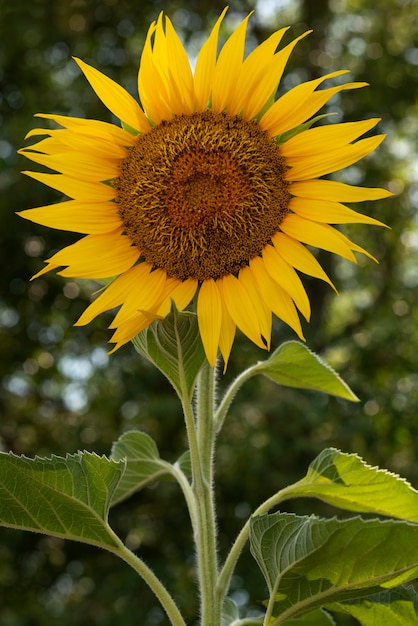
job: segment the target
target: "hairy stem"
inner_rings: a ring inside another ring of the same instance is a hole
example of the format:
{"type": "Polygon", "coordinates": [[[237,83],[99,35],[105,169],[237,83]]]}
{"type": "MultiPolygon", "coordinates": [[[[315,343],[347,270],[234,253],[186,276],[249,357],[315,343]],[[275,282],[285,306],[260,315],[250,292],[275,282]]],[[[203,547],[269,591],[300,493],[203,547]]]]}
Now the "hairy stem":
{"type": "Polygon", "coordinates": [[[154,593],[168,617],[172,626],[186,626],[186,623],[172,597],[165,587],[150,568],[138,557],[125,546],[115,534],[118,546],[113,552],[131,566],[141,577],[154,593]]]}

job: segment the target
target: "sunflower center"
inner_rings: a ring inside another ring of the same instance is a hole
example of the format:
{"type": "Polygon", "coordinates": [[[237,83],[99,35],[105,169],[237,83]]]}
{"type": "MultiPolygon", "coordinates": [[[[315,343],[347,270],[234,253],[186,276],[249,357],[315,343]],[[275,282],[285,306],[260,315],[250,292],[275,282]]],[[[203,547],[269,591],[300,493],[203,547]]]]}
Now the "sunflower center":
{"type": "Polygon", "coordinates": [[[143,258],[154,266],[165,270],[169,276],[184,279],[190,277],[200,280],[217,279],[229,273],[235,274],[254,257],[258,255],[279,229],[280,224],[287,213],[290,196],[285,178],[285,163],[279,149],[255,121],[246,121],[240,116],[206,112],[175,116],[172,120],[163,122],[138,138],[121,165],[120,175],[114,182],[117,192],[118,209],[127,235],[139,249],[143,258]]]}

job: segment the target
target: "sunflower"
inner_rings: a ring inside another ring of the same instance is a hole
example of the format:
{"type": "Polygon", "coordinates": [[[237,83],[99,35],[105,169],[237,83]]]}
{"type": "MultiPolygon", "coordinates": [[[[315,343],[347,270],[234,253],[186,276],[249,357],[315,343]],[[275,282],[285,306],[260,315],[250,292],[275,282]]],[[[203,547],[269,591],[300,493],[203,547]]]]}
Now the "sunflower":
{"type": "Polygon", "coordinates": [[[237,327],[257,346],[270,349],[272,313],[286,323],[303,339],[299,313],[309,321],[310,303],[298,272],[332,283],[305,244],[332,252],[356,263],[355,251],[371,256],[330,224],[350,223],[382,224],[345,206],[343,203],[380,199],[391,194],[382,189],[356,187],[322,177],[361,160],[380,144],[384,135],[361,137],[376,125],[379,119],[311,126],[323,116],[313,117],[335,94],[367,84],[351,82],[325,88],[321,84],[346,73],[341,70],[298,85],[275,99],[284,68],[297,42],[309,33],[305,33],[283,47],[279,47],[287,28],[280,29],[243,58],[248,17],[234,30],[217,54],[219,32],[226,8],[199,52],[193,73],[185,50],[170,20],[162,15],[149,28],[141,58],[137,84],[141,105],[118,84],[81,60],[75,60],[103,104],[121,121],[121,125],[58,115],[38,114],[58,124],[58,129],[33,128],[27,136],[44,136],[39,142],[19,151],[28,158],[55,173],[24,172],[71,199],[54,205],[25,210],[20,215],[39,224],[84,234],[83,238],[53,255],[33,278],[59,267],[62,276],[106,281],[107,285],[75,324],[84,325],[103,312],[119,307],[110,326],[114,331],[110,340],[118,349],[153,322],[168,315],[172,300],[180,311],[195,302],[200,334],[209,363],[214,366],[219,350],[227,363],[237,327]]]}

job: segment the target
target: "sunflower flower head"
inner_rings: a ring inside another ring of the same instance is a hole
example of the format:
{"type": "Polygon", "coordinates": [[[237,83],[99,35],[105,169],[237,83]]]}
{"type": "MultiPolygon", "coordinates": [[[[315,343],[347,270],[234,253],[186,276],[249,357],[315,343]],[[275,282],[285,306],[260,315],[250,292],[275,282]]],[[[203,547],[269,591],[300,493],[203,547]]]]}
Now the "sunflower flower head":
{"type": "Polygon", "coordinates": [[[27,136],[43,136],[42,140],[19,151],[33,161],[49,168],[55,173],[24,172],[70,198],[55,205],[26,210],[19,214],[35,223],[84,234],[83,238],[53,255],[37,276],[59,267],[61,276],[90,279],[112,279],[76,322],[85,325],[102,312],[118,308],[110,326],[115,350],[129,341],[154,321],[166,317],[173,302],[182,311],[194,300],[201,337],[209,363],[214,366],[219,350],[227,363],[237,327],[258,346],[269,349],[273,314],[290,326],[303,339],[299,313],[309,321],[310,303],[298,271],[333,284],[305,244],[335,253],[355,263],[354,251],[371,256],[331,225],[356,222],[382,225],[376,220],[351,210],[342,203],[379,199],[391,195],[386,190],[357,187],[321,178],[360,160],[382,143],[383,135],[360,138],[377,124],[378,119],[313,126],[318,112],[332,96],[344,90],[362,87],[366,83],[352,82],[324,88],[322,83],[346,73],[341,70],[298,85],[275,99],[283,71],[296,43],[308,33],[280,47],[285,28],[276,32],[244,58],[244,49],[248,17],[235,29],[218,52],[218,36],[225,9],[198,54],[194,73],[182,44],[170,20],[162,15],[151,25],[143,48],[138,76],[139,103],[119,85],[79,59],[75,59],[101,101],[121,122],[121,126],[94,120],[39,114],[60,126],[54,130],[34,129],[27,136]]]}

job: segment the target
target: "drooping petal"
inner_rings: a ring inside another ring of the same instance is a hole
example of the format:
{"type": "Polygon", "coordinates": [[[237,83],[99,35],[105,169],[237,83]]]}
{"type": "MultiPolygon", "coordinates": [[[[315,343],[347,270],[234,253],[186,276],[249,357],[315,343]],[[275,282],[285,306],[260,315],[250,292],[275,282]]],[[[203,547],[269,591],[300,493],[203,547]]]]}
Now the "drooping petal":
{"type": "Polygon", "coordinates": [[[277,252],[273,246],[268,245],[263,248],[262,257],[266,268],[271,277],[286,291],[293,300],[298,308],[304,316],[307,321],[309,321],[311,311],[308,297],[301,281],[295,270],[277,252]]]}
{"type": "Polygon", "coordinates": [[[258,316],[248,293],[243,284],[234,275],[230,274],[218,279],[217,283],[221,288],[222,297],[225,303],[227,309],[233,321],[250,340],[261,348],[266,348],[262,338],[262,333],[258,316]]]}
{"type": "MultiPolygon", "coordinates": [[[[178,279],[173,279],[175,284],[170,289],[168,294],[164,292],[163,297],[164,298],[157,312],[158,316],[165,317],[170,311],[172,300],[175,304],[177,309],[180,311],[184,310],[190,303],[196,292],[198,287],[198,280],[191,278],[181,281],[178,279]]],[[[165,289],[166,289],[170,279],[167,279],[165,289]]]]}
{"type": "Polygon", "coordinates": [[[130,341],[137,335],[150,325],[158,317],[138,312],[135,315],[125,322],[119,325],[108,342],[116,344],[112,350],[107,354],[111,354],[130,341]]]}
{"type": "Polygon", "coordinates": [[[321,266],[309,250],[296,239],[290,237],[284,233],[278,231],[272,238],[272,242],[277,252],[286,260],[288,264],[300,271],[310,276],[323,280],[329,284],[335,289],[334,285],[321,266]]]}
{"type": "Polygon", "coordinates": [[[104,312],[119,306],[124,302],[132,291],[132,285],[136,285],[140,288],[143,283],[152,270],[152,266],[148,263],[144,262],[137,265],[126,271],[111,282],[87,308],[80,317],[76,324],[81,326],[90,323],[95,317],[104,312]]]}
{"type": "Polygon", "coordinates": [[[235,337],[236,331],[236,325],[229,313],[223,300],[222,301],[222,322],[220,335],[219,342],[219,347],[222,357],[224,361],[224,373],[225,373],[229,359],[235,337]]]}
{"type": "Polygon", "coordinates": [[[80,59],[74,57],[74,59],[84,74],[98,96],[109,110],[119,119],[130,127],[140,132],[147,132],[149,129],[149,123],[144,113],[137,102],[125,89],[108,77],[103,74],[80,59]]]}
{"type": "Polygon", "coordinates": [[[248,265],[240,269],[239,276],[238,275],[239,280],[244,286],[250,297],[250,298],[259,320],[261,334],[265,341],[267,349],[270,349],[271,334],[272,326],[272,317],[271,310],[266,305],[261,296],[258,285],[248,265]]]}
{"type": "Polygon", "coordinates": [[[350,247],[339,237],[339,233],[332,227],[326,224],[320,224],[306,219],[294,214],[290,214],[281,222],[281,229],[288,235],[293,238],[312,246],[332,252],[349,260],[356,263],[356,259],[352,252],[350,247]]]}
{"type": "Polygon", "coordinates": [[[269,274],[261,257],[254,257],[250,262],[249,266],[258,285],[265,303],[278,318],[283,320],[287,324],[295,331],[302,340],[304,339],[300,321],[294,304],[292,299],[287,293],[269,274]]]}
{"type": "Polygon", "coordinates": [[[143,275],[140,283],[132,284],[130,292],[125,299],[121,307],[109,327],[116,328],[127,321],[127,320],[138,312],[152,312],[155,316],[164,296],[164,289],[167,278],[166,272],[161,269],[157,269],[143,275]]]}
{"type": "Polygon", "coordinates": [[[199,329],[205,351],[208,361],[213,368],[215,366],[218,350],[222,321],[222,309],[221,294],[216,283],[212,278],[203,282],[199,291],[197,303],[197,313],[199,329]]]}

